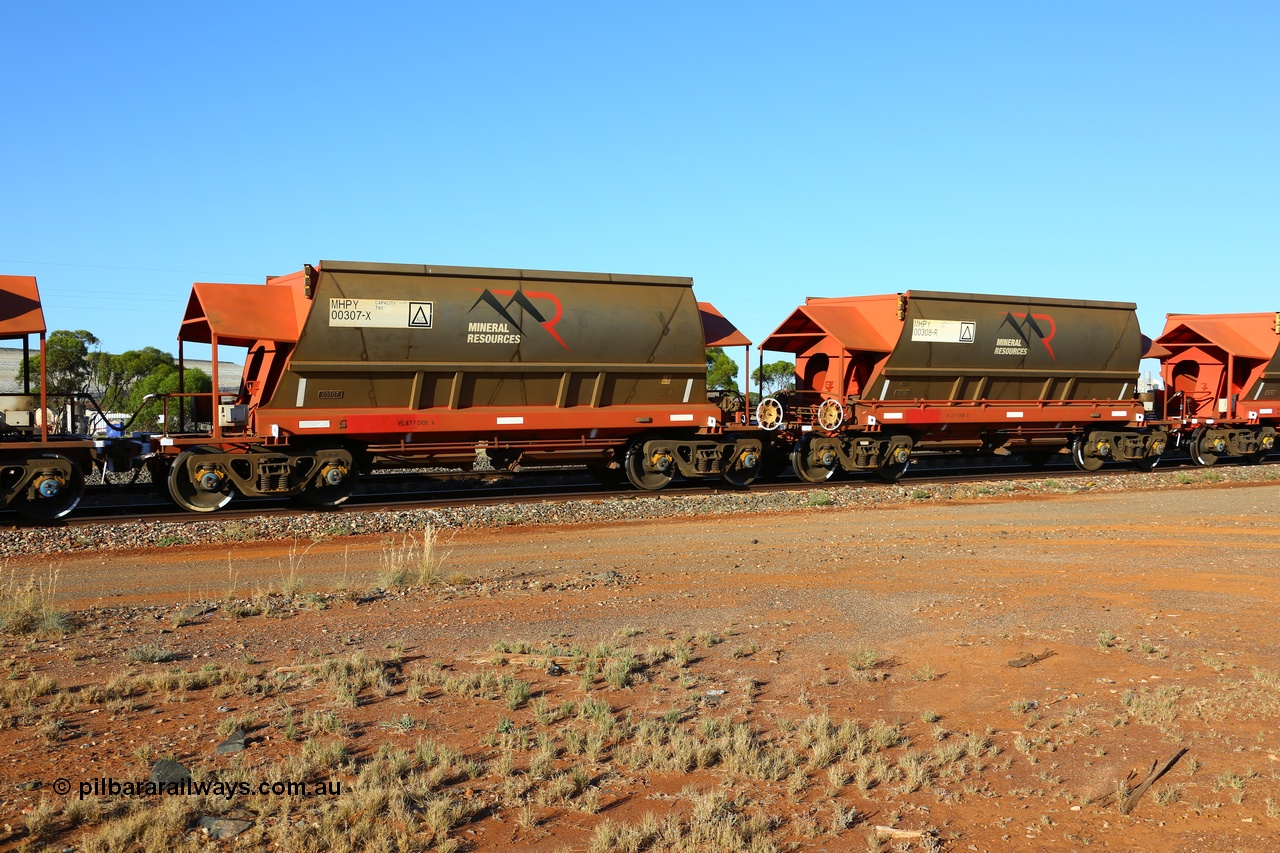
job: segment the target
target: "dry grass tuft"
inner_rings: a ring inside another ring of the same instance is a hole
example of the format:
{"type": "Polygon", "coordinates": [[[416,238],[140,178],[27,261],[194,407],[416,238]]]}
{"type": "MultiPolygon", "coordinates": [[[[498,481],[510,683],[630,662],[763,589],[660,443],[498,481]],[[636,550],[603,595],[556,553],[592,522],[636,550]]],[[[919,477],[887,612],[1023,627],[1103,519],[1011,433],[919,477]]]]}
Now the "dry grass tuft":
{"type": "Polygon", "coordinates": [[[19,635],[31,635],[35,634],[52,635],[64,634],[73,627],[72,615],[55,607],[60,571],[55,567],[50,569],[42,579],[31,574],[25,582],[20,582],[12,572],[0,585],[0,632],[19,635]]]}
{"type": "Polygon", "coordinates": [[[432,587],[441,585],[444,581],[441,570],[451,552],[444,547],[438,528],[427,523],[419,538],[410,533],[396,538],[392,537],[383,542],[380,558],[381,568],[379,579],[381,585],[386,588],[411,586],[432,587]]]}

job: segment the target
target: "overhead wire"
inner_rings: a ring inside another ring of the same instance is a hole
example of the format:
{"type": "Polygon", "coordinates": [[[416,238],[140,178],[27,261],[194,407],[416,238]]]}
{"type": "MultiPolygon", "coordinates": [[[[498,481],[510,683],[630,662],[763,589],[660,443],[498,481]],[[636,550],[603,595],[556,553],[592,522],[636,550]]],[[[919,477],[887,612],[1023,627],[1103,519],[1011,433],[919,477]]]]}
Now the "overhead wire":
{"type": "Polygon", "coordinates": [[[124,271],[174,273],[194,275],[204,275],[224,277],[233,277],[257,279],[265,279],[266,275],[258,273],[241,273],[219,272],[203,270],[170,269],[117,266],[98,264],[86,264],[8,259],[0,259],[0,264],[70,267],[74,268],[103,269],[124,271]]]}

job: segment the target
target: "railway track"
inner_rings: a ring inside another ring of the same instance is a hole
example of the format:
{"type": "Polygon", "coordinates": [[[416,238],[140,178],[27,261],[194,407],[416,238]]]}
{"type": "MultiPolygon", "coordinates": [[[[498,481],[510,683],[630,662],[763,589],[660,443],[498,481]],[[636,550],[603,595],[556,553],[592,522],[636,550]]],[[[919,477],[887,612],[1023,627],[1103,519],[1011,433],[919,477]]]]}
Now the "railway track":
{"type": "MultiPolygon", "coordinates": [[[[454,507],[470,507],[582,500],[677,499],[743,491],[715,481],[677,481],[661,491],[649,492],[598,482],[577,468],[564,468],[516,476],[504,473],[476,475],[438,474],[389,474],[366,477],[347,503],[331,508],[317,508],[286,498],[238,498],[227,507],[215,513],[192,513],[178,509],[151,484],[91,484],[76,514],[60,523],[67,528],[142,522],[191,523],[209,521],[237,521],[269,515],[322,515],[340,517],[346,514],[454,507]]],[[[898,485],[906,487],[1052,478],[1060,480],[1093,479],[1112,474],[1135,473],[1126,465],[1109,465],[1094,473],[1075,469],[1066,454],[1041,467],[1015,456],[976,460],[951,456],[919,457],[898,485]]],[[[884,488],[890,486],[873,475],[835,477],[823,484],[806,483],[788,473],[773,481],[752,483],[749,492],[815,491],[827,487],[884,488]]],[[[1166,459],[1159,470],[1203,470],[1184,457],[1166,459]]],[[[0,528],[31,526],[14,513],[0,514],[0,528]]],[[[1246,463],[1224,461],[1214,468],[1238,467],[1246,463]]]]}

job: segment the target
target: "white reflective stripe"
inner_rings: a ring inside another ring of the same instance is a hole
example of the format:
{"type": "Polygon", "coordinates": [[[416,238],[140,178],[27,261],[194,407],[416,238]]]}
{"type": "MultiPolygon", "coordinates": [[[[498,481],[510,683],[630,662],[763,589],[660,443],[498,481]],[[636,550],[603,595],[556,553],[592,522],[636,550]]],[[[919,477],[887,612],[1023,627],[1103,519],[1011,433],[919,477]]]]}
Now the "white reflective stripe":
{"type": "Polygon", "coordinates": [[[683,399],[683,403],[688,403],[691,395],[694,380],[690,377],[687,381],[683,399]]]}
{"type": "Polygon", "coordinates": [[[1123,386],[1119,396],[1120,399],[1123,399],[1129,387],[1129,383],[1126,382],[1123,386]]]}
{"type": "Polygon", "coordinates": [[[1265,381],[1259,383],[1257,390],[1255,392],[1254,398],[1256,401],[1259,397],[1265,385],[1265,381]]]}
{"type": "Polygon", "coordinates": [[[902,412],[884,412],[881,416],[883,420],[892,420],[903,419],[904,415],[902,412]]]}
{"type": "Polygon", "coordinates": [[[1265,415],[1269,415],[1273,414],[1274,409],[1270,408],[1260,408],[1259,413],[1265,415]]]}
{"type": "Polygon", "coordinates": [[[1127,410],[1112,410],[1111,413],[1111,417],[1128,417],[1129,413],[1127,410]]]}
{"type": "Polygon", "coordinates": [[[304,407],[305,392],[307,381],[305,377],[299,379],[296,403],[296,407],[304,407]]]}
{"type": "Polygon", "coordinates": [[[174,439],[166,437],[162,437],[159,442],[161,446],[172,446],[174,443],[174,439]]]}
{"type": "Polygon", "coordinates": [[[92,443],[94,447],[100,449],[106,447],[106,442],[101,440],[96,440],[92,443]]]}
{"type": "Polygon", "coordinates": [[[331,425],[331,421],[327,419],[322,420],[305,420],[299,421],[299,429],[328,429],[331,425]]]}
{"type": "Polygon", "coordinates": [[[810,425],[801,425],[801,432],[809,432],[813,430],[813,427],[810,425]]]}
{"type": "Polygon", "coordinates": [[[1010,411],[1006,413],[1006,418],[1024,418],[1024,413],[1020,411],[1010,411]]]}
{"type": "Polygon", "coordinates": [[[520,425],[524,424],[524,419],[521,415],[516,417],[499,417],[495,420],[498,425],[520,425]]]}
{"type": "Polygon", "coordinates": [[[890,384],[890,380],[885,379],[884,384],[882,388],[882,392],[879,399],[884,400],[887,396],[887,392],[890,384]]]}
{"type": "Polygon", "coordinates": [[[669,416],[671,422],[692,422],[695,417],[691,414],[673,414],[669,416]]]}

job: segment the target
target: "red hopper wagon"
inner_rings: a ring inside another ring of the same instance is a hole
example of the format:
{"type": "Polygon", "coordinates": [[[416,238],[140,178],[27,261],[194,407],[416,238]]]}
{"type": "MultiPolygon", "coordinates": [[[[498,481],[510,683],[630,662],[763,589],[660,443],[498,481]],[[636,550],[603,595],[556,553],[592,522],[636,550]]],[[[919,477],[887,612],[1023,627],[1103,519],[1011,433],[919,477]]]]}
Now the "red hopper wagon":
{"type": "Polygon", "coordinates": [[[178,504],[192,511],[212,511],[234,495],[299,495],[317,505],[338,504],[350,495],[359,472],[375,468],[438,466],[468,469],[481,460],[501,470],[567,463],[622,470],[637,488],[660,489],[678,472],[689,477],[717,477],[743,485],[755,476],[762,450],[759,436],[722,432],[723,411],[707,402],[703,320],[688,278],[325,261],[262,285],[194,284],[178,341],[212,344],[215,367],[221,346],[248,348],[241,386],[236,395],[205,394],[202,403],[213,428],[188,434],[182,427],[161,439],[160,464],[152,466],[178,504]]]}
{"type": "Polygon", "coordinates": [[[1157,399],[1157,416],[1168,420],[1194,463],[1207,467],[1223,456],[1239,457],[1258,463],[1274,448],[1280,420],[1280,312],[1206,315],[1169,314],[1164,332],[1156,339],[1153,354],[1161,359],[1164,391],[1157,399]]]}
{"type": "Polygon", "coordinates": [[[761,427],[791,436],[791,463],[801,479],[820,483],[837,471],[875,471],[890,481],[902,475],[916,450],[1014,449],[1046,457],[1068,446],[1078,467],[1096,471],[1109,459],[1129,460],[1142,467],[1153,467],[1168,443],[1166,431],[1148,426],[1144,410],[1134,393],[1144,343],[1132,303],[1106,302],[914,291],[901,294],[845,298],[809,298],[768,337],[760,348],[796,356],[797,391],[785,398],[765,398],[756,413],[761,427]]]}
{"type": "Polygon", "coordinates": [[[94,444],[88,438],[51,433],[46,376],[45,341],[46,327],[36,278],[26,276],[0,276],[0,340],[21,341],[23,352],[22,392],[17,394],[0,395],[0,506],[14,509],[32,520],[51,521],[69,514],[78,504],[84,492],[84,473],[93,466],[94,444]],[[32,337],[38,339],[39,375],[33,378],[29,369],[32,337]]]}

